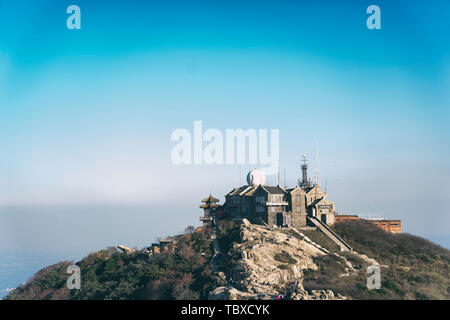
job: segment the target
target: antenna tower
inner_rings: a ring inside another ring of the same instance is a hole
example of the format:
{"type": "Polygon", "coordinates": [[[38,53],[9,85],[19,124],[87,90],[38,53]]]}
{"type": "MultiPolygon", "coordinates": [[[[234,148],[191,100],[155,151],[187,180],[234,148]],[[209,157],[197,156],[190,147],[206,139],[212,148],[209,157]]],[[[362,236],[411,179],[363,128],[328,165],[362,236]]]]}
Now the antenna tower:
{"type": "Polygon", "coordinates": [[[308,166],[307,161],[307,157],[306,155],[302,155],[301,164],[302,176],[302,180],[299,180],[299,186],[303,189],[310,187],[310,181],[308,178],[307,172],[308,166]]]}
{"type": "Polygon", "coordinates": [[[318,152],[318,144],[316,141],[315,147],[315,151],[314,168],[314,184],[317,185],[319,184],[319,177],[320,171],[319,167],[318,152]]]}

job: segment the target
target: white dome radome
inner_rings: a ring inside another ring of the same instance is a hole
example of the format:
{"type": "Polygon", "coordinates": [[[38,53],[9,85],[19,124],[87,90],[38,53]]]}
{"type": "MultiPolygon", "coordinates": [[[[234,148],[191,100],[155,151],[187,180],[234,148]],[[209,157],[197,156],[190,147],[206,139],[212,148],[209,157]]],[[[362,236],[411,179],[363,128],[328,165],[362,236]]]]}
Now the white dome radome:
{"type": "Polygon", "coordinates": [[[258,169],[254,169],[250,171],[247,176],[247,181],[248,185],[253,186],[264,185],[266,180],[266,177],[264,172],[258,169]]]}

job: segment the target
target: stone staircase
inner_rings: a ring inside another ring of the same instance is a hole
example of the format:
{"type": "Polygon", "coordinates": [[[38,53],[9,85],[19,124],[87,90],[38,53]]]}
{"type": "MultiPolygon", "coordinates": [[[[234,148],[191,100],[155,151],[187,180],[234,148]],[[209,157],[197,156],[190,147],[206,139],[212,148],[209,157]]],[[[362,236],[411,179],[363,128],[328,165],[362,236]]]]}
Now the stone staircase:
{"type": "Polygon", "coordinates": [[[307,217],[308,221],[315,226],[331,239],[331,240],[339,246],[341,251],[353,251],[352,247],[351,247],[338,235],[325,224],[315,217],[307,217]]]}

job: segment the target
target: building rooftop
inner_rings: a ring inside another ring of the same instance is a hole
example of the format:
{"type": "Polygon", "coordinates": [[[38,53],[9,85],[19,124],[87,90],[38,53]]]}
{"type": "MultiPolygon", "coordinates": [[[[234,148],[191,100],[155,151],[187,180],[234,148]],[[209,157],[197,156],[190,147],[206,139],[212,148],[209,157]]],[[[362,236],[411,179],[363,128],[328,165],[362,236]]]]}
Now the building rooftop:
{"type": "Polygon", "coordinates": [[[215,202],[219,202],[219,199],[218,199],[214,197],[210,194],[209,197],[206,198],[200,201],[205,202],[210,202],[214,203],[215,202]]]}
{"type": "Polygon", "coordinates": [[[279,186],[263,186],[263,188],[269,192],[269,193],[274,194],[285,194],[285,190],[279,186]]]}
{"type": "Polygon", "coordinates": [[[207,203],[202,205],[198,206],[201,208],[216,208],[220,206],[219,204],[211,203],[207,203]]]}

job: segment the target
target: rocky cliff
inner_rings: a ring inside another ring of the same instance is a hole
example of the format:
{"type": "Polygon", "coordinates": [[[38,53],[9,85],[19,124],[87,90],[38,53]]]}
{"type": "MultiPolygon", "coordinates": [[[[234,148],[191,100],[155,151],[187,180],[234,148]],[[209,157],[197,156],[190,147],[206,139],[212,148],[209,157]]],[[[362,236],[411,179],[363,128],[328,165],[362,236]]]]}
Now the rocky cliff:
{"type": "Polygon", "coordinates": [[[222,280],[223,286],[218,287],[210,293],[209,299],[271,299],[278,297],[293,299],[346,299],[346,297],[335,293],[331,290],[316,290],[306,291],[302,284],[303,275],[305,270],[318,270],[318,266],[314,262],[314,258],[331,254],[338,256],[347,273],[355,271],[350,262],[343,257],[329,251],[311,240],[305,235],[297,231],[298,237],[291,235],[283,229],[270,229],[264,226],[252,225],[245,220],[240,227],[239,241],[233,245],[227,255],[219,254],[218,266],[227,266],[223,271],[219,271],[219,276],[222,280]],[[238,259],[230,259],[226,257],[238,257],[238,259]]]}

